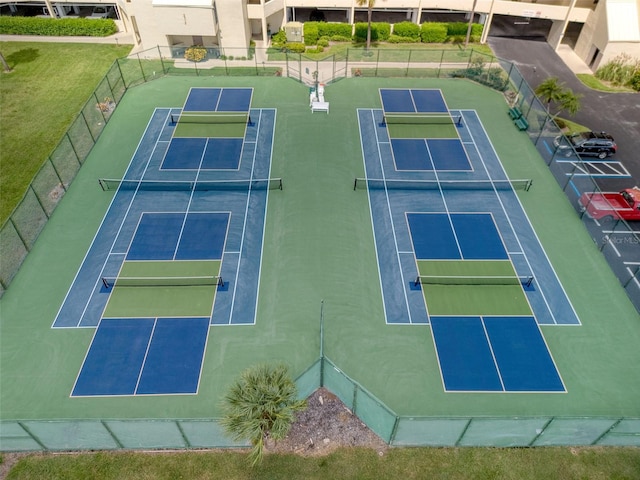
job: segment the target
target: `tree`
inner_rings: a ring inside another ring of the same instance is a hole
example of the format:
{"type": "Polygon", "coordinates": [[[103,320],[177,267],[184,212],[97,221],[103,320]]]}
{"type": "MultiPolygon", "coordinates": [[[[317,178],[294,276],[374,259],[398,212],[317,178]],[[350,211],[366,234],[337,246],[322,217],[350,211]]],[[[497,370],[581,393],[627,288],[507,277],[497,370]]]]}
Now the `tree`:
{"type": "Polygon", "coordinates": [[[565,88],[564,83],[560,82],[557,77],[549,77],[540,84],[535,90],[536,95],[547,104],[547,113],[555,118],[558,114],[564,110],[568,111],[572,115],[576,113],[580,107],[580,101],[581,95],[577,95],[569,88],[565,88]],[[550,110],[553,103],[557,108],[556,113],[552,115],[550,110]]]}
{"type": "Polygon", "coordinates": [[[249,440],[254,447],[250,456],[253,465],[262,460],[266,441],[282,439],[286,436],[294,420],[294,413],[306,407],[306,400],[297,400],[297,387],[289,375],[286,365],[280,364],[275,366],[263,365],[254,366],[242,372],[239,379],[231,387],[225,396],[223,405],[224,415],[221,422],[228,434],[237,441],[249,440]]]}
{"type": "Polygon", "coordinates": [[[366,48],[367,52],[370,48],[371,38],[371,28],[372,14],[372,10],[375,5],[375,0],[356,0],[357,6],[362,6],[366,5],[368,10],[367,11],[367,18],[368,24],[367,35],[366,48]]]}

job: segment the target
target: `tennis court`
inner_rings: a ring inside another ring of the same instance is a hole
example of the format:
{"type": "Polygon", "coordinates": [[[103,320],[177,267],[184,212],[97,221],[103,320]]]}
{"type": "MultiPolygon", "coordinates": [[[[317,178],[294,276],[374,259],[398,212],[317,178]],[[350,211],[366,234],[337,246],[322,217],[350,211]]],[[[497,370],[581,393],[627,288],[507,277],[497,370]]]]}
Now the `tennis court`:
{"type": "Polygon", "coordinates": [[[0,324],[2,449],[198,448],[235,445],[222,433],[220,400],[244,368],[264,362],[286,362],[297,381],[301,396],[309,395],[322,382],[379,434],[399,445],[542,445],[633,441],[639,410],[640,383],[634,369],[640,360],[637,314],[529,139],[512,127],[502,94],[464,80],[349,78],[325,87],[333,103],[330,117],[310,114],[307,87],[284,78],[165,77],[129,90],[3,298],[0,324]],[[380,88],[418,103],[438,92],[446,108],[409,111],[404,102],[387,110],[380,88]],[[421,140],[421,150],[399,159],[391,140],[421,140]],[[461,148],[440,148],[433,140],[455,140],[461,148]],[[388,122],[391,115],[416,118],[388,122]],[[432,128],[445,125],[448,137],[432,128]]]}
{"type": "Polygon", "coordinates": [[[190,90],[181,113],[165,108],[157,108],[122,181],[100,179],[103,189],[117,189],[112,204],[53,324],[53,328],[98,326],[71,396],[174,394],[197,394],[209,325],[255,323],[263,229],[269,180],[271,145],[269,141],[256,143],[257,136],[272,139],[275,122],[275,111],[250,111],[251,89],[215,88],[198,88],[190,90]],[[242,122],[230,121],[242,136],[232,138],[210,137],[221,126],[227,126],[228,111],[238,112],[243,109],[242,122]],[[193,126],[209,128],[206,132],[198,128],[187,136],[175,137],[186,115],[182,136],[193,126]],[[198,108],[198,123],[192,123],[193,108],[198,108]],[[235,296],[242,297],[243,302],[234,302],[235,296]],[[248,122],[251,113],[258,121],[248,122]]]}
{"type": "Polygon", "coordinates": [[[565,391],[564,387],[537,324],[581,324],[574,310],[541,247],[535,240],[535,236],[515,193],[516,186],[532,187],[525,181],[511,183],[495,154],[491,155],[491,144],[475,111],[457,110],[450,113],[440,90],[380,90],[383,110],[359,110],[366,177],[362,182],[363,188],[371,178],[368,189],[387,324],[430,324],[446,391],[565,391]],[[410,172],[399,166],[397,148],[387,112],[410,114],[402,120],[408,124],[413,115],[415,133],[426,148],[411,152],[413,164],[410,172]],[[428,126],[432,112],[462,117],[460,122],[452,122],[459,138],[451,145],[433,145],[428,126]],[[502,347],[503,357],[496,355],[501,345],[496,339],[508,337],[521,349],[519,354],[502,347]],[[468,169],[449,168],[460,163],[460,158],[473,160],[468,169]],[[514,384],[501,377],[506,365],[507,374],[520,380],[514,384]],[[541,383],[541,370],[549,380],[541,383]],[[432,168],[436,165],[444,165],[444,169],[432,168]]]}

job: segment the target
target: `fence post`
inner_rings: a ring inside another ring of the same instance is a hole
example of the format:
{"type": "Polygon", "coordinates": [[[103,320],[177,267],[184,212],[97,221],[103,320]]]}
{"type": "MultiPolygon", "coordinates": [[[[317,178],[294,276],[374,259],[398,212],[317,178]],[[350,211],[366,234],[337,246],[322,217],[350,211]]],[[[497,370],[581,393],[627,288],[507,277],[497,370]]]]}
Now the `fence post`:
{"type": "Polygon", "coordinates": [[[395,415],[395,418],[393,427],[391,432],[390,437],[387,443],[390,445],[395,441],[396,433],[397,435],[397,430],[399,425],[400,417],[397,415],[395,415]]]}
{"type": "Polygon", "coordinates": [[[167,72],[165,69],[164,61],[163,60],[162,53],[160,49],[160,47],[159,45],[157,46],[158,50],[159,56],[161,63],[163,74],[166,74],[167,72]]]}
{"type": "Polygon", "coordinates": [[[144,68],[142,65],[139,53],[136,55],[140,69],[143,80],[146,84],[146,77],[144,72],[144,68]]]}

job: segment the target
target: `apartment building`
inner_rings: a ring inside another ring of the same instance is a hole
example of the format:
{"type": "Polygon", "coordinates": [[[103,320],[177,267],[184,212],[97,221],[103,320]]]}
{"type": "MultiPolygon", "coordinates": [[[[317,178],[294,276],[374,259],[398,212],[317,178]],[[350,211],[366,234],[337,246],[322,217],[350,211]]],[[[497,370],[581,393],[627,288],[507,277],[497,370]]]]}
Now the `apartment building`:
{"type": "MultiPolygon", "coordinates": [[[[139,51],[159,46],[172,48],[176,55],[190,45],[203,45],[224,54],[226,49],[236,49],[248,48],[252,40],[259,46],[268,46],[269,36],[290,22],[303,22],[318,18],[331,22],[354,23],[367,21],[367,9],[358,5],[356,0],[121,0],[83,4],[71,1],[33,0],[17,0],[0,4],[2,14],[15,14],[28,7],[39,13],[56,17],[80,15],[85,12],[95,16],[104,16],[105,6],[122,30],[132,33],[139,51]]],[[[594,70],[599,66],[623,52],[640,59],[640,0],[376,0],[372,11],[374,20],[392,23],[411,21],[419,24],[429,21],[467,21],[472,14],[475,21],[485,25],[481,41],[485,43],[488,36],[536,37],[543,36],[554,49],[562,43],[570,45],[581,59],[594,70]]]]}

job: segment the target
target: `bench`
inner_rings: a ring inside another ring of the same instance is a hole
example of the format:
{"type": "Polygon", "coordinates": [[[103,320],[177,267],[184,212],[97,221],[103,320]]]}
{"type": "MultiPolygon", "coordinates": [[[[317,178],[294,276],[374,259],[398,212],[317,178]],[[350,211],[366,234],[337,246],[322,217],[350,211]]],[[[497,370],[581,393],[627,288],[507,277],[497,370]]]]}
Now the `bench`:
{"type": "Polygon", "coordinates": [[[524,117],[517,118],[519,119],[514,120],[515,125],[517,126],[520,131],[524,131],[528,129],[529,125],[527,121],[524,117]]]}
{"type": "Polygon", "coordinates": [[[522,117],[522,113],[520,109],[517,107],[513,107],[509,109],[508,113],[510,117],[514,120],[516,120],[522,117]]]}
{"type": "Polygon", "coordinates": [[[311,107],[311,109],[312,113],[317,112],[316,111],[329,113],[329,102],[312,102],[311,107]]]}

